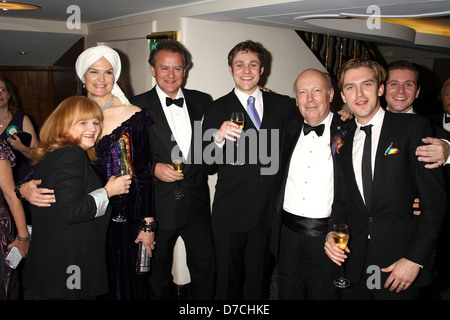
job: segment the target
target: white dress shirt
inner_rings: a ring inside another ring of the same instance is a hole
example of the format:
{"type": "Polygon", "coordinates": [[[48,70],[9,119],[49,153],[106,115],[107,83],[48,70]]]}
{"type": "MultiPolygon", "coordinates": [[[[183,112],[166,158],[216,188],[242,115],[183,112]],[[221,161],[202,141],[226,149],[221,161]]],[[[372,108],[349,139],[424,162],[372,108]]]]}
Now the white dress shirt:
{"type": "Polygon", "coordinates": [[[375,158],[382,126],[384,118],[385,113],[384,109],[380,107],[378,111],[372,119],[365,125],[359,124],[357,120],[355,121],[357,125],[354,138],[352,154],[353,156],[353,164],[355,176],[358,187],[363,199],[364,199],[364,196],[362,184],[362,160],[364,144],[366,136],[365,132],[361,130],[361,126],[365,126],[371,124],[373,125],[371,138],[372,144],[371,156],[372,178],[373,178],[375,163],[375,158]]]}
{"type": "Polygon", "coordinates": [[[331,141],[330,130],[333,114],[330,112],[322,122],[325,126],[323,135],[320,137],[313,131],[305,136],[303,130],[302,131],[293,152],[289,166],[288,179],[287,177],[284,199],[283,209],[291,214],[309,218],[327,218],[331,213],[331,209],[334,197],[334,184],[333,161],[331,154],[330,141],[331,141]]]}
{"type": "MultiPolygon", "coordinates": [[[[170,128],[172,132],[172,136],[177,143],[185,159],[187,158],[190,150],[192,131],[189,114],[187,108],[185,98],[183,103],[183,107],[181,108],[174,104],[167,107],[166,104],[166,98],[168,95],[161,90],[157,84],[156,86],[156,90],[161,103],[162,107],[170,128]]],[[[184,98],[184,96],[181,88],[180,88],[175,99],[184,98]]]]}

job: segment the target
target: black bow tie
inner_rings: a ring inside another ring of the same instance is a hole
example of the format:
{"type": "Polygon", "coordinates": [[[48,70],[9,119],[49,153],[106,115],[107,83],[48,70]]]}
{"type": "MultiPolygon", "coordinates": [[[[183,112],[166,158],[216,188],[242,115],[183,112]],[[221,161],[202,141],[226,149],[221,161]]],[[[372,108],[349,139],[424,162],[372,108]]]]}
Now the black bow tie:
{"type": "Polygon", "coordinates": [[[311,126],[305,122],[304,124],[303,131],[304,129],[304,134],[307,135],[312,131],[315,131],[316,133],[319,137],[323,135],[325,125],[323,124],[321,124],[317,126],[311,126]]]}
{"type": "Polygon", "coordinates": [[[449,116],[446,114],[445,113],[444,120],[446,124],[449,123],[450,123],[450,116],[449,116]]]}
{"type": "Polygon", "coordinates": [[[166,106],[171,106],[169,105],[174,104],[178,106],[179,107],[183,107],[183,103],[184,99],[182,98],[177,99],[173,99],[169,97],[166,97],[166,106]]]}

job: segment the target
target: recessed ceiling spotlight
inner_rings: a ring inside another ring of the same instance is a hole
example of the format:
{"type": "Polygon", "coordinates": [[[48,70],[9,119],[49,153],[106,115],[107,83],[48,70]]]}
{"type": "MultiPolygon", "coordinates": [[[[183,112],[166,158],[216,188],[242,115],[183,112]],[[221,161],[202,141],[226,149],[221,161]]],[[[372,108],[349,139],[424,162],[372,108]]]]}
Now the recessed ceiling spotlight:
{"type": "Polygon", "coordinates": [[[0,1],[0,9],[6,11],[31,11],[40,9],[41,7],[36,5],[24,3],[5,1],[0,1]]]}
{"type": "Polygon", "coordinates": [[[17,53],[20,55],[25,55],[29,53],[26,51],[18,51],[17,53]]]}

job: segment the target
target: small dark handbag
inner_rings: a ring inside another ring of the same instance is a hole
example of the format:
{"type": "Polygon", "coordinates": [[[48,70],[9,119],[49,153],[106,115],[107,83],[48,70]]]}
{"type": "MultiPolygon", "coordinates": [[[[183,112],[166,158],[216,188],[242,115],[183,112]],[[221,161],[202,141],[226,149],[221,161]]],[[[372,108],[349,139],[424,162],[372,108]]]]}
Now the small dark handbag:
{"type": "Polygon", "coordinates": [[[19,137],[20,141],[22,142],[22,144],[28,147],[30,146],[32,137],[31,134],[30,134],[26,132],[21,131],[16,133],[16,136],[19,137]]]}

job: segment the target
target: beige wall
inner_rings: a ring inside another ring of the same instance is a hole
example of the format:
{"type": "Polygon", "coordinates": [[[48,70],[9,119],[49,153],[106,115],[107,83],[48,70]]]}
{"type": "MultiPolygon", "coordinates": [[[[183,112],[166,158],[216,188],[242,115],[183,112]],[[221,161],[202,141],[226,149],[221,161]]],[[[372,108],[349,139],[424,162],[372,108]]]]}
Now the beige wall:
{"type": "Polygon", "coordinates": [[[229,52],[237,43],[247,40],[251,40],[261,43],[270,53],[270,59],[266,65],[267,81],[264,85],[273,91],[293,97],[293,82],[302,70],[312,67],[324,70],[316,58],[306,46],[294,30],[226,22],[214,22],[195,19],[184,18],[181,25],[182,27],[181,40],[192,54],[194,66],[189,75],[186,87],[200,89],[210,93],[215,99],[229,92],[234,86],[227,63],[227,56],[229,52]]]}
{"type": "Polygon", "coordinates": [[[312,67],[324,70],[316,58],[293,30],[236,23],[224,22],[214,22],[196,19],[164,16],[161,20],[165,21],[162,29],[160,20],[143,21],[145,18],[127,19],[102,23],[98,25],[89,26],[88,47],[101,43],[109,45],[125,55],[130,67],[129,71],[125,70],[123,76],[130,79],[133,93],[138,94],[151,88],[154,84],[147,62],[149,51],[146,36],[153,32],[179,30],[179,39],[188,49],[192,53],[194,66],[189,72],[186,87],[207,92],[215,99],[229,92],[233,86],[233,82],[228,70],[227,61],[227,54],[236,43],[250,39],[261,43],[271,53],[271,60],[265,71],[269,72],[268,81],[263,85],[276,92],[292,96],[292,85],[296,77],[302,70],[312,67]],[[166,21],[173,21],[172,27],[166,21]]]}

